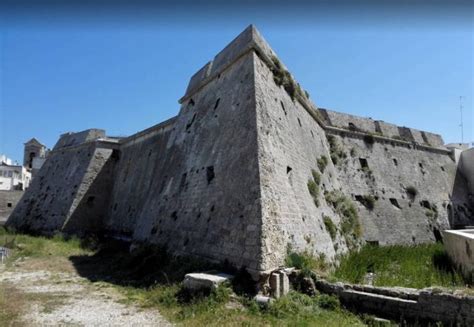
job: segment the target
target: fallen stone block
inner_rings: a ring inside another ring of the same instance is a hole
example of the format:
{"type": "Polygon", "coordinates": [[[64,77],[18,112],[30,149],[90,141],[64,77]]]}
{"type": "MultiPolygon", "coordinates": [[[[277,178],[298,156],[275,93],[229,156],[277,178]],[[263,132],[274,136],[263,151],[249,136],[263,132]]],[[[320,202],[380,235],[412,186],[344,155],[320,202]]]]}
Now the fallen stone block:
{"type": "Polygon", "coordinates": [[[201,273],[191,273],[186,275],[183,284],[185,289],[193,291],[201,290],[205,289],[210,290],[216,289],[219,285],[225,282],[230,281],[234,276],[222,273],[215,274],[201,273]]]}
{"type": "Polygon", "coordinates": [[[281,296],[280,287],[281,287],[280,280],[280,274],[273,272],[270,276],[269,283],[272,297],[277,298],[278,298],[281,296]]]}
{"type": "Polygon", "coordinates": [[[280,296],[283,296],[287,294],[290,290],[289,279],[287,275],[284,271],[280,271],[279,273],[280,285],[280,296]]]}
{"type": "Polygon", "coordinates": [[[256,295],[255,298],[254,298],[258,305],[265,307],[269,306],[273,300],[272,298],[267,296],[261,295],[256,295]]]}

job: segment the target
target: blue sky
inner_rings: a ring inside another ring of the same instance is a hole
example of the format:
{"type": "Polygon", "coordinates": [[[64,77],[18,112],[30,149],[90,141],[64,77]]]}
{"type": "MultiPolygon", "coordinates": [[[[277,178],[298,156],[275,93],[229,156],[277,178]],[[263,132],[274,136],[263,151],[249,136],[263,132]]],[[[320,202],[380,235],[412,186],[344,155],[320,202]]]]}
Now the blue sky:
{"type": "Polygon", "coordinates": [[[438,133],[448,142],[460,142],[459,96],[464,95],[464,141],[473,142],[474,113],[472,108],[473,84],[473,29],[472,12],[438,12],[435,18],[378,10],[359,13],[354,7],[347,11],[327,10],[317,13],[287,13],[283,9],[247,11],[238,11],[224,19],[218,7],[215,11],[167,10],[154,17],[154,13],[135,19],[132,13],[105,16],[83,15],[54,17],[45,12],[40,15],[12,15],[0,23],[0,152],[21,162],[24,142],[34,136],[51,148],[61,133],[96,127],[106,129],[109,135],[129,135],[178,114],[178,99],[183,95],[190,77],[248,25],[254,23],[282,60],[318,106],[438,133]]]}

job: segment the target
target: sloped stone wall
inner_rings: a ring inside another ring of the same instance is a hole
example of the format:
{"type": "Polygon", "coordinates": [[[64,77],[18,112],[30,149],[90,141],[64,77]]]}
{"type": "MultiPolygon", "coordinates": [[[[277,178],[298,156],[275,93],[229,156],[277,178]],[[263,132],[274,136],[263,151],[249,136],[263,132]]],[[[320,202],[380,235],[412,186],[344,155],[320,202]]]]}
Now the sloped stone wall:
{"type": "MultiPolygon", "coordinates": [[[[84,196],[97,179],[112,153],[112,149],[98,149],[96,143],[90,142],[79,145],[52,151],[30,186],[25,193],[8,220],[7,225],[23,231],[45,234],[52,234],[62,230],[71,217],[80,207],[84,196]]],[[[74,233],[86,232],[89,228],[85,221],[75,224],[74,233]]],[[[99,195],[97,200],[86,202],[90,205],[101,201],[101,198],[109,195],[105,193],[99,195]]],[[[102,206],[96,206],[97,210],[103,210],[102,206]]],[[[95,219],[94,216],[87,219],[95,219]]]]}
{"type": "Polygon", "coordinates": [[[24,191],[0,191],[0,225],[3,225],[20,200],[24,193],[24,191]]]}

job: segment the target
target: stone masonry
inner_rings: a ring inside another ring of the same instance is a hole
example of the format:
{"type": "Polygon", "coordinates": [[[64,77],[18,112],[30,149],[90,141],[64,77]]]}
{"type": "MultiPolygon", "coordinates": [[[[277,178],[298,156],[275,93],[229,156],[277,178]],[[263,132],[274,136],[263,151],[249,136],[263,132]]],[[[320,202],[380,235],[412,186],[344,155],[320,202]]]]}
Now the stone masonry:
{"type": "Polygon", "coordinates": [[[108,138],[103,130],[95,129],[62,135],[35,179],[8,220],[7,226],[32,233],[49,234],[60,232],[75,234],[101,233],[139,243],[151,243],[163,245],[176,254],[194,255],[214,261],[226,261],[255,273],[269,271],[283,265],[288,248],[325,255],[329,260],[366,241],[382,244],[410,244],[434,241],[442,235],[439,230],[473,224],[473,205],[466,177],[458,171],[453,153],[444,146],[440,135],[318,108],[301,92],[291,92],[291,85],[276,83],[275,73],[287,70],[254,26],[250,26],[191,78],[185,94],[180,100],[181,108],[176,117],[126,138],[108,138]],[[349,221],[344,210],[350,203],[358,215],[349,221]],[[317,190],[309,191],[309,181],[318,177],[317,190]],[[328,163],[321,169],[317,163],[324,156],[328,163]],[[335,194],[338,199],[331,202],[328,197],[335,194]]]}

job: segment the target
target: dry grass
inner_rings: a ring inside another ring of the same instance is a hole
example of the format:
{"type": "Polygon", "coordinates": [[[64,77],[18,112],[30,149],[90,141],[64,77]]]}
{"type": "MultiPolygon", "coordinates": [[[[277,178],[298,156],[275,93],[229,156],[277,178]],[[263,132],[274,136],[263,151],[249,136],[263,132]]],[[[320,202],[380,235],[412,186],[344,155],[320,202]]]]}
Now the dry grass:
{"type": "Polygon", "coordinates": [[[27,302],[25,295],[16,288],[10,285],[1,282],[0,287],[0,326],[27,326],[27,324],[21,321],[21,316],[26,306],[27,302]]]}

